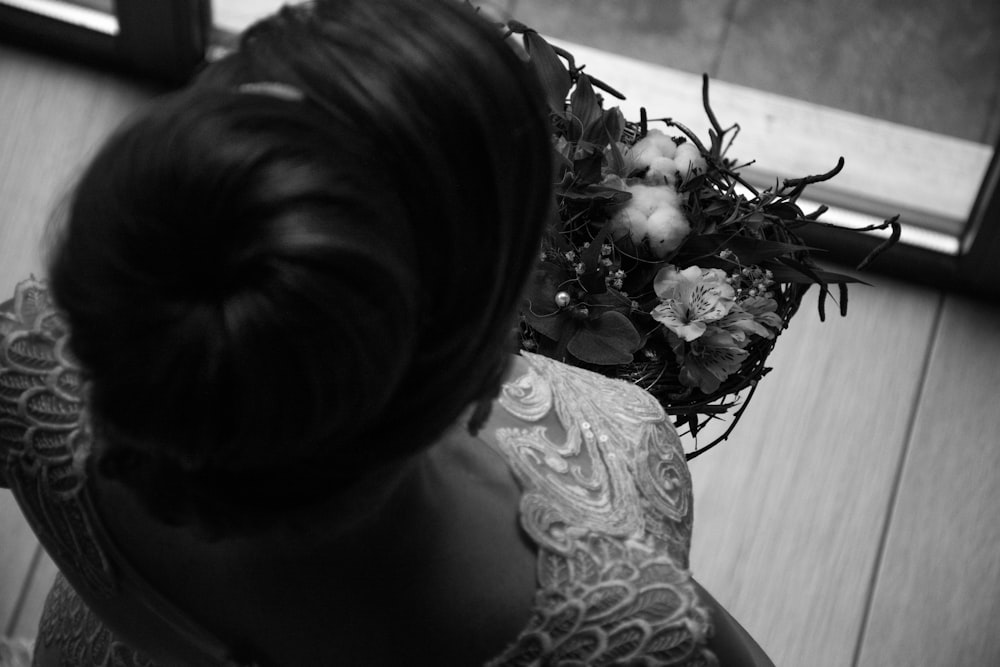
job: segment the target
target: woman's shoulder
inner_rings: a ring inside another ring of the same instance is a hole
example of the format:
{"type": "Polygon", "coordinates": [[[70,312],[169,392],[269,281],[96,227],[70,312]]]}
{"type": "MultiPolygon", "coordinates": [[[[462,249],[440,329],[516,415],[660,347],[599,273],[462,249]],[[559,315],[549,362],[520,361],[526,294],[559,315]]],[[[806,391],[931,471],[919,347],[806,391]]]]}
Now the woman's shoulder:
{"type": "Polygon", "coordinates": [[[522,351],[513,364],[500,398],[501,405],[509,409],[527,400],[540,410],[546,397],[551,407],[564,403],[574,403],[599,412],[605,412],[618,416],[626,416],[642,422],[661,422],[666,420],[666,414],[657,400],[645,390],[631,382],[611,377],[537,354],[522,351]]]}
{"type": "Polygon", "coordinates": [[[578,665],[610,662],[624,654],[662,664],[696,664],[711,657],[703,649],[709,630],[709,616],[687,571],[691,529],[691,481],[680,442],[664,411],[652,396],[635,385],[525,352],[513,366],[497,400],[502,409],[491,421],[490,438],[506,460],[524,490],[520,505],[520,525],[538,547],[538,591],[534,623],[492,665],[518,664],[532,655],[557,661],[573,657],[578,665]]]}
{"type": "Polygon", "coordinates": [[[527,503],[545,504],[545,512],[523,512],[523,523],[538,544],[558,551],[564,548],[565,531],[551,532],[554,524],[566,525],[571,533],[592,531],[623,538],[651,535],[667,544],[680,565],[686,567],[691,525],[691,481],[680,439],[661,405],[650,395],[636,385],[525,352],[514,365],[496,401],[502,410],[490,423],[489,441],[504,456],[526,493],[527,503]]]}

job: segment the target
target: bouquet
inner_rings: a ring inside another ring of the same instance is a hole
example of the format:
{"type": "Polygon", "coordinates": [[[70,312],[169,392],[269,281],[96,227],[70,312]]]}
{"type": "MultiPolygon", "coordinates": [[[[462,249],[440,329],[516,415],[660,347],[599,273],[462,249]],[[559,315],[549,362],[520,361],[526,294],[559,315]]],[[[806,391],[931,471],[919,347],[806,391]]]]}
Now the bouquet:
{"type": "MultiPolygon", "coordinates": [[[[703,78],[703,104],[710,126],[707,143],[682,124],[667,118],[627,120],[617,107],[605,108],[603,95],[625,98],[607,84],[585,73],[570,54],[518,22],[509,22],[507,36],[518,35],[546,90],[551,115],[553,146],[558,164],[555,215],[545,234],[539,258],[522,307],[519,331],[521,348],[635,383],[652,393],[680,427],[695,436],[708,421],[730,412],[731,420],[726,433],[688,455],[691,459],[728,437],[762,377],[768,373],[766,359],[812,284],[818,285],[820,318],[833,285],[838,289],[841,313],[846,315],[847,285],[857,279],[819,268],[795,230],[816,223],[826,207],[806,214],[796,202],[808,185],[833,178],[843,166],[843,158],[826,174],[788,180],[762,191],[743,180],[739,163],[726,154],[739,126],[723,128],[710,107],[707,76],[703,78]]],[[[866,230],[892,228],[892,235],[861,264],[865,264],[898,239],[899,225],[893,218],[866,230]]]]}

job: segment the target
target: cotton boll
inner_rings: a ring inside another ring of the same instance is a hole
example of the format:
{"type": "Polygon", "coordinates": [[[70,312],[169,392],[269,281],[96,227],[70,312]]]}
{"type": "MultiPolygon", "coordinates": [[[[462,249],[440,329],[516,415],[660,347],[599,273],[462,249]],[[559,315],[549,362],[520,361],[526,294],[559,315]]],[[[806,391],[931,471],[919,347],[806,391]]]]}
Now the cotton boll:
{"type": "Polygon", "coordinates": [[[611,235],[614,240],[619,240],[629,237],[636,245],[640,244],[642,240],[647,234],[647,230],[648,216],[644,214],[639,210],[626,207],[614,215],[610,220],[611,230],[611,235]]]}
{"type": "Polygon", "coordinates": [[[683,212],[675,206],[659,208],[647,218],[646,228],[650,249],[657,258],[662,259],[681,245],[690,232],[690,225],[683,212]]]}
{"type": "Polygon", "coordinates": [[[707,165],[698,148],[692,142],[688,141],[677,147],[674,160],[682,176],[685,177],[691,172],[698,171],[703,172],[707,169],[707,165]]]}
{"type": "Polygon", "coordinates": [[[647,217],[656,210],[663,207],[677,207],[678,195],[675,189],[668,186],[651,186],[638,183],[627,186],[627,190],[632,194],[632,199],[628,202],[627,207],[641,211],[647,217]]]}
{"type": "Polygon", "coordinates": [[[673,157],[676,151],[677,145],[673,139],[660,130],[656,129],[647,130],[646,136],[639,142],[637,142],[637,146],[644,143],[653,147],[661,157],[673,157]]]}
{"type": "Polygon", "coordinates": [[[651,185],[662,185],[665,183],[671,186],[676,186],[678,179],[678,168],[675,160],[668,157],[659,157],[652,160],[646,173],[643,179],[644,183],[651,185]]]}
{"type": "Polygon", "coordinates": [[[644,138],[637,142],[629,151],[629,156],[639,170],[650,166],[652,160],[661,157],[673,158],[677,148],[672,139],[659,130],[649,130],[644,138]]]}
{"type": "Polygon", "coordinates": [[[680,207],[680,198],[676,190],[668,186],[652,186],[636,183],[625,187],[632,195],[632,199],[613,216],[610,221],[612,234],[615,239],[621,239],[628,235],[637,245],[647,238],[654,254],[661,259],[678,247],[690,231],[690,226],[680,207]]]}

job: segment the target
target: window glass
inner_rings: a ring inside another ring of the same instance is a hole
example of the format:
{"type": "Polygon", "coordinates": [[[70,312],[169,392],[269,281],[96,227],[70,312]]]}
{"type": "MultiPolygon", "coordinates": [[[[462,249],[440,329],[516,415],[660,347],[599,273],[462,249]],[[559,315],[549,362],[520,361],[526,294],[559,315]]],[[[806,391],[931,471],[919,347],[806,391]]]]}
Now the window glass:
{"type": "Polygon", "coordinates": [[[76,4],[85,7],[102,11],[109,13],[114,13],[114,0],[68,0],[72,4],[76,4]]]}
{"type": "Polygon", "coordinates": [[[255,20],[273,12],[285,4],[290,4],[285,0],[213,0],[213,17],[216,27],[231,32],[238,32],[242,30],[255,20]]]}
{"type": "Polygon", "coordinates": [[[70,25],[85,28],[102,34],[113,35],[118,32],[118,24],[114,12],[114,0],[0,0],[0,7],[6,6],[70,25]]]}

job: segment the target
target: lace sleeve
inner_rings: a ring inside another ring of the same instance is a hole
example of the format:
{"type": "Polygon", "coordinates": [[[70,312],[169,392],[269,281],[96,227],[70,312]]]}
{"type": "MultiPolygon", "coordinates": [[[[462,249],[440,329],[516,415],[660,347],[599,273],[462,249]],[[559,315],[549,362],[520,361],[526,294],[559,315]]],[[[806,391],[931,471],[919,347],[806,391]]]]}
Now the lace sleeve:
{"type": "Polygon", "coordinates": [[[524,489],[520,509],[522,527],[538,547],[537,577],[538,589],[531,623],[505,652],[487,665],[494,667],[537,665],[629,665],[718,667],[717,659],[705,644],[713,632],[709,609],[699,597],[688,568],[692,517],[691,482],[681,445],[661,406],[640,388],[528,353],[521,353],[531,368],[523,377],[505,385],[498,402],[515,419],[514,425],[496,429],[496,442],[524,489]]]}
{"type": "Polygon", "coordinates": [[[69,332],[63,318],[53,305],[44,283],[31,278],[17,285],[13,299],[0,306],[0,483],[12,490],[22,511],[41,542],[60,568],[70,568],[81,582],[98,595],[109,596],[115,587],[110,566],[94,535],[88,495],[83,492],[87,477],[86,463],[90,450],[90,435],[86,424],[81,374],[67,347],[69,332]]]}
{"type": "Polygon", "coordinates": [[[9,488],[13,475],[11,468],[28,453],[26,447],[29,438],[64,433],[76,419],[78,399],[78,377],[59,357],[65,329],[52,307],[44,284],[32,279],[18,284],[13,298],[0,306],[0,463],[0,477],[9,488]]]}

